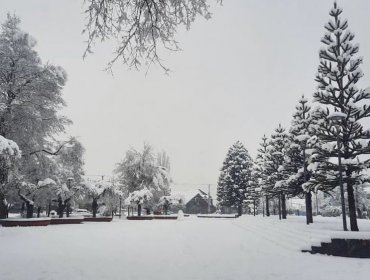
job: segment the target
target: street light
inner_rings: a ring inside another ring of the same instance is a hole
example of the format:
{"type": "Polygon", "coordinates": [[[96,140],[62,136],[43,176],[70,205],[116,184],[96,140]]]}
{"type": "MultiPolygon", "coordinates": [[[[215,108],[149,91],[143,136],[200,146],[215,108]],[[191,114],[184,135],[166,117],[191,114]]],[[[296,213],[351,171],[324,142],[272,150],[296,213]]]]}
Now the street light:
{"type": "Polygon", "coordinates": [[[345,205],[344,192],[343,183],[342,172],[341,159],[340,140],[339,136],[340,132],[340,129],[339,122],[344,120],[347,117],[345,113],[339,112],[335,112],[328,115],[327,119],[333,123],[336,129],[337,139],[338,159],[339,179],[340,190],[341,196],[342,217],[343,219],[343,227],[344,231],[348,231],[347,227],[346,214],[345,205]]]}

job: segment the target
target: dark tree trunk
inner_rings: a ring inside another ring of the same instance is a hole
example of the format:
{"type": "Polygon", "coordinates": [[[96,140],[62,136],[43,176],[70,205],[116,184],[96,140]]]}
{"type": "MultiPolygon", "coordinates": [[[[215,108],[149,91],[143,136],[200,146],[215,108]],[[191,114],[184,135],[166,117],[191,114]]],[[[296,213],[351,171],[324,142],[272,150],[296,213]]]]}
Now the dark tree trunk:
{"type": "Polygon", "coordinates": [[[18,194],[21,199],[25,202],[26,210],[27,211],[26,214],[26,218],[33,218],[34,206],[34,202],[26,197],[26,196],[20,193],[20,191],[19,190],[18,194]]]}
{"type": "MultiPolygon", "coordinates": [[[[8,181],[8,169],[6,165],[5,161],[1,160],[0,163],[0,184],[6,184],[8,181]]],[[[6,197],[4,193],[0,193],[0,219],[5,219],[7,216],[7,204],[6,197]]],[[[5,136],[5,132],[4,123],[2,119],[0,122],[0,136],[1,134],[4,138],[5,136]]]]}
{"type": "Polygon", "coordinates": [[[269,203],[269,198],[266,194],[266,216],[270,216],[269,203]]]}
{"type": "Polygon", "coordinates": [[[70,211],[70,203],[67,203],[66,208],[66,217],[69,217],[70,211]]]}
{"type": "Polygon", "coordinates": [[[6,219],[7,217],[7,205],[6,200],[4,195],[0,193],[0,219],[6,219]]]}
{"type": "Polygon", "coordinates": [[[358,219],[362,219],[363,218],[361,209],[357,204],[357,209],[356,207],[357,213],[357,217],[358,219]]]}
{"type": "Polygon", "coordinates": [[[355,200],[354,196],[354,192],[352,184],[349,181],[347,184],[348,203],[349,214],[351,231],[359,231],[358,224],[357,226],[356,209],[355,200]]]}
{"type": "Polygon", "coordinates": [[[47,216],[50,217],[51,208],[51,204],[49,201],[48,208],[47,216]]]}
{"type": "Polygon", "coordinates": [[[281,198],[282,210],[282,219],[287,219],[286,201],[286,199],[285,194],[281,194],[281,198]]]}
{"type": "Polygon", "coordinates": [[[278,209],[279,219],[280,221],[282,217],[281,214],[281,197],[282,196],[278,195],[278,209]]]}
{"type": "Polygon", "coordinates": [[[141,204],[138,204],[138,210],[137,208],[138,216],[141,216],[141,204]]]}
{"type": "Polygon", "coordinates": [[[238,215],[239,217],[242,216],[242,205],[243,204],[239,203],[238,208],[238,215]]]}
{"type": "Polygon", "coordinates": [[[92,204],[93,217],[95,218],[97,213],[98,207],[97,199],[94,198],[92,204]]]}
{"type": "Polygon", "coordinates": [[[253,215],[256,216],[256,202],[254,199],[253,204],[253,215]]]}
{"type": "Polygon", "coordinates": [[[26,207],[25,208],[25,204],[26,203],[22,202],[21,209],[21,215],[23,215],[25,211],[26,207]]]}
{"type": "Polygon", "coordinates": [[[41,211],[41,207],[37,207],[37,218],[41,217],[40,216],[41,211]]]}
{"type": "Polygon", "coordinates": [[[65,205],[62,200],[63,199],[58,199],[58,210],[57,210],[59,218],[63,218],[64,213],[65,205]]]}
{"type": "Polygon", "coordinates": [[[33,218],[34,207],[33,203],[27,202],[26,201],[27,216],[25,217],[29,218],[33,218]]]}
{"type": "Polygon", "coordinates": [[[308,224],[313,223],[312,203],[312,194],[311,192],[307,192],[305,195],[306,213],[306,223],[308,224]]]}

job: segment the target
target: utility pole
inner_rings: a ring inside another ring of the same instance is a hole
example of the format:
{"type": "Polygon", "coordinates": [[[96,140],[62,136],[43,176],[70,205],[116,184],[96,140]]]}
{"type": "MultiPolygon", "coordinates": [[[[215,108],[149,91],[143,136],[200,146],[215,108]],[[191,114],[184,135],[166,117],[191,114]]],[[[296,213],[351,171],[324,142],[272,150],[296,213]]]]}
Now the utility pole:
{"type": "Polygon", "coordinates": [[[210,212],[210,184],[208,184],[208,215],[210,212]]]}

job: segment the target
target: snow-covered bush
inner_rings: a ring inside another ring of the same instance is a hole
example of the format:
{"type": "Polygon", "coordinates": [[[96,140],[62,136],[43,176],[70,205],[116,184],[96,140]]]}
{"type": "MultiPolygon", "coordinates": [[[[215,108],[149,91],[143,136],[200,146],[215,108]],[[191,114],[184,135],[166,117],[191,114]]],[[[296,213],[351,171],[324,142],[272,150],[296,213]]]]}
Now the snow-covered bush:
{"type": "Polygon", "coordinates": [[[112,211],[116,207],[111,203],[116,197],[123,196],[119,186],[107,181],[101,180],[84,180],[86,181],[82,184],[85,194],[92,199],[92,207],[93,217],[96,217],[97,212],[104,215],[112,211]],[[102,204],[100,208],[98,203],[100,199],[104,199],[106,200],[103,206],[102,204]]]}
{"type": "Polygon", "coordinates": [[[152,192],[146,188],[144,188],[144,189],[132,192],[129,195],[124,201],[126,205],[134,205],[138,207],[138,213],[139,217],[141,215],[141,211],[142,205],[148,205],[153,197],[153,196],[152,192]]]}
{"type": "Polygon", "coordinates": [[[15,142],[0,135],[0,219],[6,218],[8,210],[9,204],[8,206],[7,196],[11,186],[9,182],[15,174],[13,166],[16,160],[22,155],[18,146],[15,142]]]}
{"type": "Polygon", "coordinates": [[[177,212],[185,209],[185,196],[182,194],[174,194],[172,195],[166,196],[162,196],[159,200],[158,204],[157,205],[158,208],[162,208],[165,213],[169,210],[172,212],[177,212]]]}

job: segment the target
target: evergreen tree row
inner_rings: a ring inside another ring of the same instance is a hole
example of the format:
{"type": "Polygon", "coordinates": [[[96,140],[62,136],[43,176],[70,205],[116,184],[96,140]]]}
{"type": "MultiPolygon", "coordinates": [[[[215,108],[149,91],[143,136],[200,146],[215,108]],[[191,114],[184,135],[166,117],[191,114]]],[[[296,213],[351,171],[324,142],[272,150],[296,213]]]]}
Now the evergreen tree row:
{"type": "MultiPolygon", "coordinates": [[[[299,100],[294,112],[290,128],[286,130],[280,123],[269,138],[263,135],[256,158],[253,162],[240,142],[235,143],[228,153],[222,168],[218,186],[218,200],[222,206],[241,207],[243,201],[252,201],[255,207],[257,201],[263,202],[266,215],[270,216],[270,200],[277,201],[279,218],[286,219],[287,214],[286,205],[286,197],[300,197],[305,199],[307,224],[313,223],[312,204],[312,193],[322,192],[330,194],[337,193],[341,181],[347,194],[345,204],[348,209],[351,231],[358,231],[357,217],[361,217],[361,205],[356,205],[355,192],[362,193],[365,185],[370,183],[368,169],[370,165],[370,129],[364,126],[370,116],[370,88],[362,89],[357,85],[363,74],[360,66],[364,60],[358,56],[359,45],[354,42],[354,35],[348,28],[348,21],[341,18],[342,10],[335,2],[329,13],[330,19],[325,26],[326,32],[321,40],[323,47],[318,54],[320,60],[316,77],[317,87],[311,104],[303,95],[299,100]]],[[[345,197],[343,192],[341,198],[345,197]]],[[[357,204],[361,203],[359,198],[357,204]]]]}

